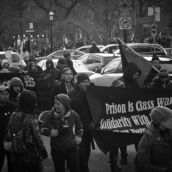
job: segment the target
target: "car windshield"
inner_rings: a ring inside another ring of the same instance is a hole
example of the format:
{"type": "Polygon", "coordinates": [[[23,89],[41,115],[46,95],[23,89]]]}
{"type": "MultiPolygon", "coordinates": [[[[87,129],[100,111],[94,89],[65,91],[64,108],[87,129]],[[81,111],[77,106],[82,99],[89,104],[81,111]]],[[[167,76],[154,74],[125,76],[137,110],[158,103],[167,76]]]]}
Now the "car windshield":
{"type": "Polygon", "coordinates": [[[112,61],[107,64],[102,70],[102,72],[106,74],[109,73],[118,73],[122,72],[121,59],[116,59],[112,61]]]}

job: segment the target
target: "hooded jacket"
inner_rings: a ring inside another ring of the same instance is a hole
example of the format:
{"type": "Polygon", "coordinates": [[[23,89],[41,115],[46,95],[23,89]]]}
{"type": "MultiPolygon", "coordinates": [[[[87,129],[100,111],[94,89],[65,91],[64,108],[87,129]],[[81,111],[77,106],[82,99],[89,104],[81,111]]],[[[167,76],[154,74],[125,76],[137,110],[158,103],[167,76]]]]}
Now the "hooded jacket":
{"type": "Polygon", "coordinates": [[[139,75],[141,75],[141,71],[135,63],[129,63],[124,71],[123,75],[123,79],[125,83],[125,87],[130,88],[138,88],[139,86],[137,82],[133,80],[132,76],[136,73],[139,72],[139,75]]]}
{"type": "Polygon", "coordinates": [[[166,168],[170,170],[172,170],[172,131],[171,133],[172,127],[172,111],[168,108],[162,106],[158,106],[151,110],[151,116],[152,122],[147,126],[144,134],[139,143],[138,151],[137,156],[137,172],[146,172],[144,171],[151,172],[161,172],[162,168],[166,168]],[[159,127],[155,127],[155,125],[158,126],[163,126],[165,128],[167,129],[161,131],[159,127]]]}

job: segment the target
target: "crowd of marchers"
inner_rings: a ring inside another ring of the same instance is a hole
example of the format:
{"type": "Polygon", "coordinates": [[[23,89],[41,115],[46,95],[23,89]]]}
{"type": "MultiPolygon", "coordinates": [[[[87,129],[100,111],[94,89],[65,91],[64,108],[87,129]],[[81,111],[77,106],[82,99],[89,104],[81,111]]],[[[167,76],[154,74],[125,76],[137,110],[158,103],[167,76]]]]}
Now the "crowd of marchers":
{"type": "MultiPolygon", "coordinates": [[[[38,125],[38,120],[35,111],[37,100],[35,92],[25,89],[22,80],[16,77],[12,78],[10,81],[9,87],[3,86],[0,87],[0,144],[0,168],[1,170],[6,156],[7,158],[8,172],[42,172],[43,168],[42,161],[49,157],[40,134],[50,137],[51,156],[53,161],[55,172],[65,172],[66,168],[71,172],[87,172],[91,171],[88,166],[91,150],[94,146],[94,141],[92,136],[90,130],[94,125],[87,101],[86,94],[89,88],[95,86],[90,84],[89,76],[84,73],[77,74],[70,59],[70,54],[66,54],[63,58],[59,59],[56,68],[50,59],[46,61],[46,71],[45,80],[53,80],[53,85],[51,91],[51,107],[48,111],[43,125],[38,125]]],[[[135,143],[135,148],[137,155],[133,164],[135,168],[136,172],[143,172],[147,171],[154,172],[172,172],[172,110],[166,107],[159,106],[152,109],[150,115],[152,120],[146,128],[142,138],[139,142],[135,143]]],[[[172,88],[172,83],[166,70],[161,70],[158,56],[153,55],[152,60],[152,65],[160,71],[159,73],[146,80],[145,85],[146,88],[172,88]]],[[[124,71],[122,80],[118,80],[114,83],[113,87],[134,88],[140,88],[137,81],[141,74],[141,71],[135,63],[129,63],[124,71]]],[[[122,150],[120,164],[125,166],[128,162],[127,155],[127,145],[115,148],[109,151],[109,161],[112,172],[118,172],[123,170],[118,164],[118,149],[122,150]]],[[[38,70],[34,62],[27,64],[26,71],[31,72],[38,70]]],[[[8,70],[4,62],[1,62],[2,67],[8,70]]]]}

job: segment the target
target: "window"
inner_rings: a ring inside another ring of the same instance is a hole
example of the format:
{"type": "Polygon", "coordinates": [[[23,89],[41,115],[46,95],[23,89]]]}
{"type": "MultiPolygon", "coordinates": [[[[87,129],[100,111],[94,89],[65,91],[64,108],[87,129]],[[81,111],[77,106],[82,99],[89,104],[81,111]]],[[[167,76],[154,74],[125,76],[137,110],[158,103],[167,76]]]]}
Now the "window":
{"type": "MultiPolygon", "coordinates": [[[[119,67],[121,63],[121,59],[116,59],[114,60],[107,65],[104,69],[104,73],[117,73],[115,72],[119,71],[120,67],[119,67]]],[[[122,67],[121,68],[122,70],[122,67]]]]}

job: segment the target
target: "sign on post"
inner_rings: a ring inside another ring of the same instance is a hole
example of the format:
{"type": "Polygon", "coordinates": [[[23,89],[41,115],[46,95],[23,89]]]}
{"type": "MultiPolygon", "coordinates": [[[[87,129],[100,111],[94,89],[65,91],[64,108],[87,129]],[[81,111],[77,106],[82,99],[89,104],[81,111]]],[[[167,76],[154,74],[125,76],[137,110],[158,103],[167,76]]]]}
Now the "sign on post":
{"type": "Polygon", "coordinates": [[[120,17],[119,20],[119,26],[120,30],[129,29],[131,29],[131,17],[120,17]]]}
{"type": "Polygon", "coordinates": [[[152,24],[151,27],[151,33],[154,37],[157,33],[157,25],[156,24],[152,24]]]}

